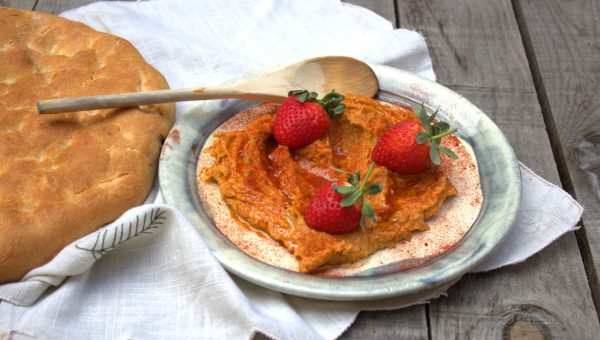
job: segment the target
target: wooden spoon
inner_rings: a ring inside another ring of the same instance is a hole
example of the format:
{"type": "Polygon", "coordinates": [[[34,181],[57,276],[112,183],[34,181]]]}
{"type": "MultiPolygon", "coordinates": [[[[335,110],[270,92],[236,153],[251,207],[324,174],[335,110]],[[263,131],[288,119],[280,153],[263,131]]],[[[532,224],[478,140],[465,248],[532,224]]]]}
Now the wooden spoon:
{"type": "Polygon", "coordinates": [[[245,100],[281,103],[287,96],[289,90],[302,89],[314,91],[323,96],[333,89],[341,93],[350,93],[373,97],[378,89],[378,81],[372,69],[365,63],[354,58],[339,56],[328,56],[309,59],[291,65],[261,77],[230,85],[198,88],[187,88],[91,96],[58,99],[42,100],[37,103],[37,109],[40,114],[139,106],[150,104],[181,101],[233,98],[245,100]]]}

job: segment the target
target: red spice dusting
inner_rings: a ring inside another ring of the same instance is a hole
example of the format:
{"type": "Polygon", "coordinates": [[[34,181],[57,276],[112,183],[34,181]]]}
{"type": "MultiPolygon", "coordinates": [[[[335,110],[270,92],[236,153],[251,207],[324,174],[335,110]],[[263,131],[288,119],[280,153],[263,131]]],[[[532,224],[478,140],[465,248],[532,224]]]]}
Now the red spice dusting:
{"type": "MultiPolygon", "coordinates": [[[[255,234],[259,237],[264,239],[268,237],[262,232],[250,226],[239,218],[235,213],[230,211],[231,218],[240,226],[247,231],[255,234]]],[[[249,250],[247,245],[244,249],[249,250]]]]}
{"type": "Polygon", "coordinates": [[[453,246],[453,244],[442,244],[444,245],[440,245],[440,249],[443,249],[444,251],[447,250],[453,246]]]}
{"type": "Polygon", "coordinates": [[[171,148],[172,148],[170,144],[167,142],[166,141],[163,145],[163,149],[162,147],[160,155],[160,160],[163,160],[166,156],[166,151],[171,148]]]}
{"type": "MultiPolygon", "coordinates": [[[[449,136],[442,139],[442,144],[451,149],[459,156],[459,160],[453,160],[442,154],[442,164],[438,170],[444,172],[459,192],[459,198],[452,198],[445,202],[439,216],[427,221],[430,230],[415,233],[412,237],[400,242],[394,247],[380,251],[370,257],[352,264],[322,268],[313,274],[334,279],[344,278],[365,270],[393,263],[397,270],[408,270],[422,265],[430,261],[451,248],[463,237],[476,217],[482,200],[478,178],[476,162],[467,149],[457,137],[449,136]]],[[[266,234],[250,226],[234,214],[230,215],[235,222],[235,226],[228,227],[223,232],[231,240],[247,253],[268,263],[285,268],[294,270],[297,264],[291,255],[266,234]]],[[[229,121],[226,125],[227,129],[242,127],[249,121],[266,112],[255,112],[250,115],[248,111],[237,116],[237,121],[229,121]]],[[[322,179],[303,168],[302,176],[310,183],[314,185],[322,179]]],[[[270,166],[272,159],[261,159],[264,166],[270,166]]],[[[336,150],[334,145],[334,152],[343,154],[345,150],[336,150]]],[[[194,152],[199,146],[195,144],[191,147],[194,152]]],[[[270,155],[273,148],[269,147],[266,154],[270,155]]],[[[204,136],[209,131],[203,131],[204,136]]]]}
{"type": "Polygon", "coordinates": [[[167,138],[170,138],[174,143],[179,144],[180,142],[180,134],[179,130],[175,129],[173,129],[170,133],[167,138]]]}

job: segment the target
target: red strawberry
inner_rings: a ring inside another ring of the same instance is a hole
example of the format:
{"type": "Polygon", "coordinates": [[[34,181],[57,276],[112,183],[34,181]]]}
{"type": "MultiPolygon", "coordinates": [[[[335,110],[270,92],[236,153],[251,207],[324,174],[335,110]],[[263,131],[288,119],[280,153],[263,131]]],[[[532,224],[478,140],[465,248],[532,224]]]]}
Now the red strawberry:
{"type": "Polygon", "coordinates": [[[415,113],[419,116],[419,121],[413,120],[408,120],[396,124],[382,134],[372,151],[371,157],[374,162],[379,165],[384,166],[393,171],[402,174],[414,174],[422,172],[428,169],[433,164],[440,165],[440,151],[455,159],[459,158],[452,151],[440,145],[441,138],[456,131],[456,129],[451,129],[447,123],[443,122],[432,123],[438,111],[431,116],[427,115],[423,106],[415,108],[415,113]]]}
{"type": "MultiPolygon", "coordinates": [[[[304,218],[307,225],[313,229],[326,232],[333,234],[337,234],[349,232],[353,230],[359,225],[361,218],[361,213],[354,205],[343,207],[340,204],[343,199],[343,195],[334,191],[333,187],[334,183],[329,183],[320,187],[315,193],[309,202],[304,214],[304,218]]],[[[335,183],[341,186],[345,183],[340,181],[335,183]]]]}
{"type": "Polygon", "coordinates": [[[289,96],[281,105],[275,115],[273,128],[274,132],[274,136],[278,143],[293,148],[298,148],[309,144],[326,134],[329,128],[330,120],[329,116],[333,118],[340,115],[346,107],[341,102],[344,98],[342,95],[332,91],[319,101],[317,98],[317,93],[303,90],[289,91],[289,96]]]}
{"type": "Polygon", "coordinates": [[[417,134],[422,131],[422,125],[418,122],[413,120],[409,120],[398,123],[383,133],[373,149],[371,156],[373,161],[379,165],[384,166],[395,172],[403,174],[409,174],[418,173],[423,171],[430,167],[431,161],[429,155],[430,148],[428,144],[418,144],[416,141],[417,134]]]}
{"type": "Polygon", "coordinates": [[[363,197],[365,195],[375,194],[382,190],[382,186],[378,183],[373,183],[365,187],[367,181],[374,166],[372,162],[363,182],[359,187],[360,173],[351,174],[344,171],[341,171],[350,175],[347,183],[343,182],[329,183],[322,186],[317,190],[309,202],[305,210],[304,215],[305,222],[310,228],[332,234],[338,234],[350,232],[360,225],[363,226],[365,218],[369,217],[375,221],[375,214],[373,209],[363,197]],[[357,204],[363,207],[361,209],[357,208],[357,204]]]}

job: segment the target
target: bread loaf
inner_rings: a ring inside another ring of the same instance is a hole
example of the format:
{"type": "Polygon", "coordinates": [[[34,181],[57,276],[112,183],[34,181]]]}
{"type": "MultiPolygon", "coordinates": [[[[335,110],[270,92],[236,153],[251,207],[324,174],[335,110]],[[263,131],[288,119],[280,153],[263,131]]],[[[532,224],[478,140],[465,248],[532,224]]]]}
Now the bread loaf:
{"type": "Polygon", "coordinates": [[[50,261],[64,246],[112,221],[128,209],[143,202],[151,187],[156,171],[161,144],[174,121],[175,109],[173,103],[140,107],[47,115],[37,115],[36,101],[44,99],[160,89],[168,88],[168,84],[161,74],[146,62],[137,50],[127,41],[112,35],[98,32],[82,24],[48,14],[4,8],[0,8],[0,283],[17,281],[32,269],[50,261]]]}

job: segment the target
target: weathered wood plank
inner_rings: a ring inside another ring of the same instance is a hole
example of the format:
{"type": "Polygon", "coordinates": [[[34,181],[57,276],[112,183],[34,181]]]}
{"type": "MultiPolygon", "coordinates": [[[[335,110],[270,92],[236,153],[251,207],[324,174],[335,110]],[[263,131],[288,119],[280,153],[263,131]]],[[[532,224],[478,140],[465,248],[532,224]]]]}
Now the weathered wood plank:
{"type": "MultiPolygon", "coordinates": [[[[504,130],[516,149],[518,156],[539,173],[554,182],[559,182],[552,160],[546,138],[536,139],[545,125],[539,118],[539,106],[532,98],[535,94],[527,67],[522,66],[522,46],[513,26],[510,11],[491,12],[481,18],[470,12],[482,9],[472,2],[467,8],[450,4],[422,4],[415,2],[400,2],[401,21],[410,27],[423,31],[428,39],[439,80],[472,100],[492,117],[504,130]],[[445,20],[434,18],[437,28],[422,17],[434,11],[445,20]],[[478,37],[473,37],[473,33],[487,25],[494,31],[486,30],[478,37]],[[461,36],[460,28],[466,18],[466,29],[471,31],[461,36]],[[486,36],[491,33],[496,35],[486,43],[486,36]],[[407,7],[419,9],[419,13],[412,13],[407,7]],[[500,14],[500,26],[495,22],[500,14]],[[432,37],[437,38],[436,43],[432,43],[432,37]],[[502,27],[507,23],[509,30],[502,27]]],[[[589,292],[582,285],[581,264],[577,262],[578,253],[571,236],[562,239],[524,264],[486,274],[470,275],[451,290],[449,298],[434,303],[431,308],[433,338],[444,338],[452,334],[472,336],[499,334],[512,335],[523,331],[555,336],[575,337],[582,334],[590,335],[597,331],[597,326],[589,328],[590,318],[584,316],[590,311],[589,292]],[[584,320],[574,323],[570,318],[584,320]],[[574,264],[573,270],[563,270],[574,264]],[[576,299],[582,304],[573,304],[576,299]],[[580,331],[572,327],[582,327],[580,331]]],[[[353,329],[346,333],[346,337],[402,335],[397,329],[385,334],[378,332],[398,321],[404,326],[403,317],[388,319],[397,312],[379,312],[375,313],[362,313],[353,329]]],[[[82,5],[83,1],[41,1],[37,9],[57,13],[82,5]]],[[[416,310],[420,314],[419,306],[404,311],[416,310]]],[[[503,1],[500,6],[510,7],[503,1]]],[[[407,323],[404,328],[415,324],[407,323]]]]}
{"type": "Polygon", "coordinates": [[[400,310],[388,311],[366,312],[361,312],[353,325],[344,333],[340,339],[354,339],[358,340],[367,339],[427,339],[427,324],[425,312],[425,306],[414,306],[400,310]]]}
{"type": "MultiPolygon", "coordinates": [[[[559,178],[521,38],[510,1],[441,1],[400,0],[397,5],[401,26],[421,31],[427,39],[439,82],[464,95],[486,112],[500,126],[515,149],[518,157],[542,176],[555,183],[559,183],[559,178]]],[[[496,338],[512,336],[525,332],[544,337],[563,338],[595,338],[600,330],[574,234],[570,233],[524,263],[488,273],[468,275],[449,291],[448,297],[436,300],[429,306],[432,338],[496,338]]]]}
{"type": "Polygon", "coordinates": [[[17,8],[19,9],[32,10],[34,7],[36,1],[34,0],[0,0],[0,6],[7,7],[17,8]]]}
{"type": "MultiPolygon", "coordinates": [[[[51,13],[55,14],[59,14],[70,9],[83,6],[97,1],[99,0],[38,0],[34,10],[38,11],[51,13]]],[[[135,1],[133,0],[120,0],[123,1],[135,1]]],[[[117,1],[115,0],[104,0],[107,1],[117,1]]]]}
{"type": "Polygon", "coordinates": [[[86,5],[97,1],[95,0],[38,0],[34,10],[42,12],[46,12],[54,14],[59,14],[64,11],[74,8],[86,5]]]}
{"type": "Polygon", "coordinates": [[[393,0],[342,0],[343,2],[359,6],[370,10],[382,17],[388,20],[394,27],[398,27],[398,23],[396,17],[394,2],[393,0]]]}
{"type": "MultiPolygon", "coordinates": [[[[414,306],[414,307],[393,311],[361,312],[354,323],[341,337],[341,339],[425,339],[428,337],[428,331],[426,309],[424,306],[414,306]]],[[[393,0],[377,0],[373,1],[365,0],[351,0],[345,2],[367,8],[390,21],[397,28],[397,23],[395,9],[393,0]]]]}
{"type": "Polygon", "coordinates": [[[515,1],[515,8],[526,39],[530,44],[530,56],[533,60],[534,75],[537,87],[545,90],[540,98],[544,112],[550,122],[553,137],[558,141],[555,149],[559,156],[559,166],[563,167],[563,177],[585,208],[582,218],[585,234],[581,235],[585,248],[589,248],[590,258],[585,258],[596,305],[600,305],[600,192],[599,184],[600,176],[600,88],[600,3],[594,0],[560,1],[515,1]]]}

